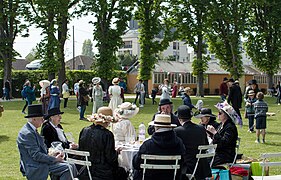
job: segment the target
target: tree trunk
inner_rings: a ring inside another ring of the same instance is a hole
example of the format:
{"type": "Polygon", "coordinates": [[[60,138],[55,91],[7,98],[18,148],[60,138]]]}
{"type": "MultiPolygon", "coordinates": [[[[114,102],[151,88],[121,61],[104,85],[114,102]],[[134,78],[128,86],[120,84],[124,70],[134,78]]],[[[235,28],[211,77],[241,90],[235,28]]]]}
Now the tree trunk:
{"type": "MultiPolygon", "coordinates": [[[[200,71],[199,73],[198,71],[197,78],[197,89],[196,96],[199,96],[204,97],[204,89],[203,85],[204,75],[202,71],[200,71]]],[[[197,51],[197,59],[200,63],[200,64],[204,64],[200,62],[204,61],[203,60],[202,58],[203,48],[203,36],[202,32],[199,32],[198,34],[197,51]]],[[[201,20],[200,19],[201,16],[199,16],[198,18],[199,20],[199,24],[201,20]]]]}
{"type": "Polygon", "coordinates": [[[273,75],[268,73],[267,74],[267,89],[270,89],[272,87],[273,83],[273,75]]]}
{"type": "Polygon", "coordinates": [[[144,80],[145,94],[145,98],[149,98],[148,85],[148,80],[144,80]]]}

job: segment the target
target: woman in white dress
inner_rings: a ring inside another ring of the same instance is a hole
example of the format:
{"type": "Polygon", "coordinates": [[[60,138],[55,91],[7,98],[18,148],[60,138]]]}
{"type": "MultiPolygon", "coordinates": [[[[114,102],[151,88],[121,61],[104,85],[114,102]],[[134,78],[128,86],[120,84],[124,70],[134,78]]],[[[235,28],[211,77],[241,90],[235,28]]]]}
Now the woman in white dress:
{"type": "Polygon", "coordinates": [[[168,79],[164,79],[164,83],[163,81],[164,84],[160,89],[162,92],[160,99],[160,100],[163,99],[167,99],[171,100],[170,95],[171,88],[169,86],[169,80],[168,79]]]}
{"type": "Polygon", "coordinates": [[[94,84],[92,92],[93,104],[93,109],[92,114],[97,113],[97,110],[101,107],[103,106],[103,90],[101,85],[100,84],[101,78],[97,77],[94,77],[92,80],[93,86],[94,84]]]}
{"type": "Polygon", "coordinates": [[[136,138],[136,134],[135,129],[130,120],[129,119],[136,115],[139,111],[139,108],[135,105],[134,105],[129,102],[125,102],[118,106],[118,107],[114,112],[116,119],[117,117],[118,122],[114,124],[113,128],[113,132],[115,139],[115,141],[125,143],[134,142],[136,138]]]}
{"type": "Polygon", "coordinates": [[[118,84],[119,82],[119,78],[114,78],[112,81],[112,83],[113,85],[109,87],[109,88],[108,92],[110,96],[110,100],[111,99],[109,103],[109,107],[112,109],[113,113],[114,111],[118,106],[118,105],[122,104],[121,92],[121,88],[118,84]]]}

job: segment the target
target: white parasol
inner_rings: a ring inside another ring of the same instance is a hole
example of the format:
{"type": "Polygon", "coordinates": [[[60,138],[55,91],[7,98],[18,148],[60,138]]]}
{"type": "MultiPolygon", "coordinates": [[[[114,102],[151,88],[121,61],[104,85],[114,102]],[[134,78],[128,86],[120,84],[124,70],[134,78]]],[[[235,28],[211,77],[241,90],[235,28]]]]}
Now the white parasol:
{"type": "Polygon", "coordinates": [[[41,80],[39,83],[40,87],[42,87],[44,89],[49,86],[50,86],[50,81],[46,80],[41,80]]]}

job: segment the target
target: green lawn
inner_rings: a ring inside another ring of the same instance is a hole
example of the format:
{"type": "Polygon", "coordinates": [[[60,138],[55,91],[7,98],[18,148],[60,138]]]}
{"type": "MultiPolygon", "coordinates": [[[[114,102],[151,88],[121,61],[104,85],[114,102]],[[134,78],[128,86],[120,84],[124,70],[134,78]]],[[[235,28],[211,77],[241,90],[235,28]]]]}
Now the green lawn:
{"type": "MultiPolygon", "coordinates": [[[[21,110],[24,104],[24,101],[12,101],[8,102],[1,102],[4,105],[5,111],[0,119],[0,145],[1,149],[0,158],[0,180],[15,179],[24,179],[19,170],[19,153],[16,144],[16,140],[19,130],[26,122],[23,114],[21,114],[21,110]]],[[[277,119],[281,119],[281,113],[279,112],[280,106],[274,103],[276,98],[266,97],[266,101],[269,103],[269,112],[275,112],[277,116],[268,117],[267,122],[268,130],[267,128],[266,144],[258,144],[254,143],[255,139],[255,134],[247,133],[247,129],[248,122],[244,120],[244,124],[242,128],[238,127],[239,133],[241,140],[240,153],[242,153],[248,157],[259,158],[260,153],[273,152],[281,152],[280,148],[281,144],[281,137],[280,124],[277,119]]],[[[84,127],[90,125],[90,122],[82,121],[79,120],[79,115],[76,109],[76,100],[70,100],[68,109],[61,109],[65,112],[62,116],[62,125],[64,128],[65,132],[72,132],[75,141],[77,142],[80,130],[84,127]]],[[[140,123],[143,122],[147,125],[148,122],[150,122],[153,115],[157,110],[157,105],[152,105],[151,100],[147,98],[145,107],[140,109],[140,112],[135,117],[131,119],[133,124],[137,129],[140,123]]],[[[211,107],[215,115],[218,113],[214,106],[219,100],[219,96],[212,96],[210,97],[201,98],[191,97],[194,105],[198,99],[203,99],[205,107],[211,107]]],[[[270,174],[281,174],[281,168],[270,168],[270,174]]],[[[173,99],[175,110],[182,102],[180,98],[173,99]]],[[[87,107],[86,114],[90,114],[92,110],[92,104],[87,107]]],[[[198,119],[193,118],[193,121],[198,122],[198,119]]],[[[133,99],[128,99],[128,101],[133,101],[133,99]]],[[[160,102],[158,98],[156,102],[160,102]]],[[[243,114],[244,110],[240,113],[243,114]]]]}

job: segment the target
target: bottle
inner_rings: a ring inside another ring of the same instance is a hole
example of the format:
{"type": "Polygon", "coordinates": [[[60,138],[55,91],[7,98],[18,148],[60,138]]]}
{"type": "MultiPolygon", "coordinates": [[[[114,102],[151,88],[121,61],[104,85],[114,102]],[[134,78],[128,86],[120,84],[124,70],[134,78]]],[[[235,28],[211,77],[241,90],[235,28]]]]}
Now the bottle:
{"type": "Polygon", "coordinates": [[[139,143],[142,144],[145,140],[145,136],[146,128],[143,122],[139,125],[139,143]]]}

